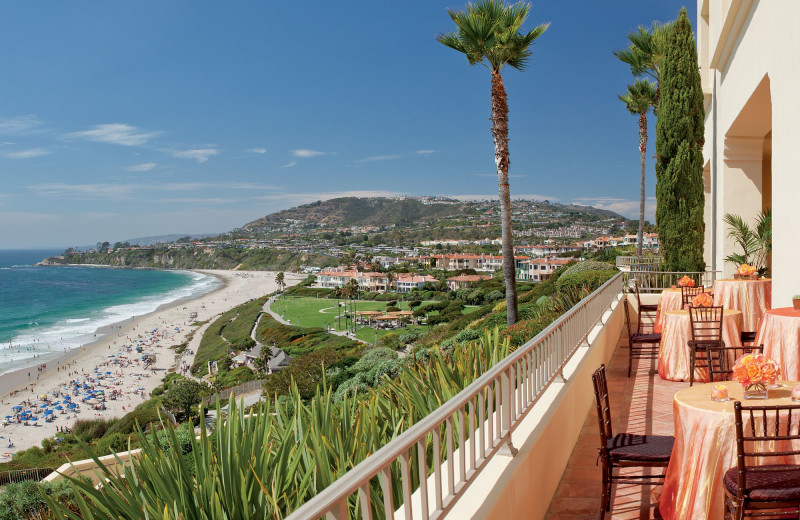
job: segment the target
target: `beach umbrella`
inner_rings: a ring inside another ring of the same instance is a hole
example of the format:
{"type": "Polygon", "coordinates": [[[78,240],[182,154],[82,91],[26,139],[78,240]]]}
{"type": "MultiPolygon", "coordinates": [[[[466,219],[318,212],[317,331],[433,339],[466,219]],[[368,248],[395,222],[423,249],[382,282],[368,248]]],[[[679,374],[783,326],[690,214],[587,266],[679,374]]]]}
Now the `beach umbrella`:
{"type": "Polygon", "coordinates": [[[112,373],[110,371],[106,371],[105,373],[106,375],[110,375],[112,373]]]}
{"type": "Polygon", "coordinates": [[[22,406],[18,405],[17,406],[13,406],[12,409],[15,410],[22,410],[22,406]]]}
{"type": "Polygon", "coordinates": [[[44,415],[51,415],[53,413],[52,410],[46,410],[44,413],[44,415]]]}
{"type": "Polygon", "coordinates": [[[61,410],[64,408],[60,405],[59,405],[55,407],[55,409],[60,410],[61,410]]]}
{"type": "Polygon", "coordinates": [[[77,405],[73,403],[70,403],[69,406],[70,409],[73,409],[77,407],[77,405]]]}
{"type": "Polygon", "coordinates": [[[10,415],[9,415],[4,417],[7,419],[11,419],[14,417],[10,415]]]}
{"type": "Polygon", "coordinates": [[[38,421],[38,418],[36,417],[31,417],[30,420],[33,421],[38,421]]]}

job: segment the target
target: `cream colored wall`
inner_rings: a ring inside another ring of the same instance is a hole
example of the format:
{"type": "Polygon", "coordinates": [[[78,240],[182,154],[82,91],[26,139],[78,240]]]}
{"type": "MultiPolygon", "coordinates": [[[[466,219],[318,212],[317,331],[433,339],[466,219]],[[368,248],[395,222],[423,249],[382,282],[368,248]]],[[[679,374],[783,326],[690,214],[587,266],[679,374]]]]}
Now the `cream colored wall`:
{"type": "MultiPolygon", "coordinates": [[[[64,476],[71,477],[78,476],[89,477],[94,484],[98,484],[100,480],[97,463],[92,459],[86,459],[72,463],[66,463],[61,466],[55,471],[43,479],[44,482],[51,482],[63,478],[64,476]]],[[[100,462],[108,468],[111,473],[118,474],[124,470],[123,465],[116,463],[117,459],[125,465],[132,459],[140,456],[141,450],[138,449],[105,456],[99,458],[100,462]]]]}
{"type": "MultiPolygon", "coordinates": [[[[799,205],[800,185],[798,146],[800,139],[800,101],[795,93],[800,82],[800,30],[800,2],[793,0],[698,0],[698,14],[708,7],[708,54],[714,56],[718,49],[730,49],[729,58],[718,63],[716,98],[716,157],[718,182],[714,189],[718,198],[717,223],[710,222],[710,215],[706,215],[706,224],[716,225],[717,266],[724,266],[723,259],[731,250],[721,218],[727,211],[753,216],[763,205],[760,174],[763,162],[755,159],[757,149],[771,128],[772,134],[771,183],[773,218],[773,307],[790,306],[792,294],[800,292],[800,271],[797,267],[800,256],[800,236],[795,208],[799,205]],[[771,106],[771,125],[768,129],[757,128],[759,121],[737,121],[748,101],[766,76],[768,77],[771,106]],[[753,139],[752,147],[743,142],[725,141],[744,137],[753,139]],[[734,153],[726,165],[726,146],[734,153]],[[753,130],[752,135],[746,135],[748,126],[753,130]]],[[[706,122],[706,143],[704,150],[707,159],[711,157],[713,140],[713,113],[709,111],[706,122]]],[[[699,41],[704,38],[701,19],[699,41]]],[[[725,266],[728,273],[733,266],[725,266]]]]}

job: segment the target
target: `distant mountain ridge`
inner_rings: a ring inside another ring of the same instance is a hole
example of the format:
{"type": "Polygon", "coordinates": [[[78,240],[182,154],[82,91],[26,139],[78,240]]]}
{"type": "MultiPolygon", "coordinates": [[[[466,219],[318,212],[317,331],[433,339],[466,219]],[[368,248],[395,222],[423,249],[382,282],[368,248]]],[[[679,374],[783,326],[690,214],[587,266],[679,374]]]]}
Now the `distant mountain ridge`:
{"type": "MultiPolygon", "coordinates": [[[[429,223],[445,218],[472,217],[485,213],[489,209],[499,210],[498,200],[472,201],[465,201],[441,197],[398,197],[394,198],[380,197],[365,198],[353,197],[343,197],[314,202],[279,211],[260,218],[246,224],[236,231],[247,233],[255,233],[284,226],[288,222],[303,223],[323,227],[378,226],[410,226],[429,223]]],[[[547,201],[527,201],[513,200],[512,208],[522,203],[535,204],[539,209],[544,208],[551,212],[590,214],[600,219],[629,220],[613,211],[588,206],[554,203],[547,201]]]]}
{"type": "Polygon", "coordinates": [[[288,220],[301,221],[324,226],[338,227],[347,226],[405,226],[445,217],[477,215],[477,209],[471,204],[451,199],[441,198],[370,198],[344,197],[315,202],[276,212],[246,224],[240,228],[244,231],[255,231],[274,226],[280,226],[288,220]]]}

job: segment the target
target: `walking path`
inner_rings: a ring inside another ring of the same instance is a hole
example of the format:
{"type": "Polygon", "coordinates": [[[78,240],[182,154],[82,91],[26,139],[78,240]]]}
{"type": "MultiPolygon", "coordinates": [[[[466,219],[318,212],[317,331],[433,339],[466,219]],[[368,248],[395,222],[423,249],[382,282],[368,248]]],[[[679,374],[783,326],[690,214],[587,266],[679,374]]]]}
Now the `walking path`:
{"type": "MultiPolygon", "coordinates": [[[[272,303],[281,295],[279,293],[278,295],[271,297],[265,304],[263,308],[265,312],[269,313],[275,320],[284,325],[292,325],[290,322],[281,317],[278,313],[274,312],[271,308],[272,303]]],[[[367,345],[371,345],[371,343],[361,340],[345,331],[340,331],[328,329],[327,333],[335,334],[367,345]]]]}

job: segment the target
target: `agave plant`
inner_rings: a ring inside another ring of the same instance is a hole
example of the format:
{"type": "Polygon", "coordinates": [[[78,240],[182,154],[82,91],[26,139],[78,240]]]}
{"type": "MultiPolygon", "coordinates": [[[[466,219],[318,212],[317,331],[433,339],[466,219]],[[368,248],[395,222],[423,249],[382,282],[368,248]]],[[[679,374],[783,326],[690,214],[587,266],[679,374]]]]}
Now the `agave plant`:
{"type": "Polygon", "coordinates": [[[771,209],[769,208],[760,212],[753,229],[741,216],[729,213],[724,216],[723,220],[730,228],[728,235],[741,248],[742,252],[728,255],[725,260],[736,265],[747,263],[756,267],[760,275],[768,274],[767,262],[772,246],[772,228],[771,209]]]}
{"type": "MultiPolygon", "coordinates": [[[[113,465],[105,467],[87,446],[86,451],[99,467],[99,480],[103,485],[96,488],[89,482],[67,477],[76,497],[73,504],[63,504],[48,496],[44,497],[53,517],[62,520],[138,519],[233,520],[257,518],[283,518],[412,425],[462,390],[493,365],[508,355],[508,343],[500,341],[496,330],[485,334],[481,341],[458,347],[450,354],[434,349],[428,360],[410,362],[395,379],[368,393],[337,401],[331,389],[320,385],[310,402],[303,402],[295,385],[292,389],[291,406],[282,405],[278,400],[257,404],[248,415],[232,398],[227,418],[219,420],[216,431],[208,432],[201,420],[199,437],[191,439],[191,452],[184,455],[172,424],[162,424],[170,441],[162,445],[138,427],[136,433],[142,452],[141,457],[124,462],[115,456],[118,475],[113,465]]],[[[374,478],[371,495],[376,518],[382,517],[382,489],[374,478]]],[[[399,463],[392,466],[395,504],[402,504],[402,495],[399,463]]],[[[412,490],[420,484],[416,453],[411,453],[412,490]]],[[[425,448],[428,468],[432,468],[433,454],[432,439],[428,438],[425,448]]],[[[360,518],[355,495],[351,499],[351,517],[360,518]]],[[[217,402],[217,417],[224,416],[217,402]]]]}

